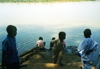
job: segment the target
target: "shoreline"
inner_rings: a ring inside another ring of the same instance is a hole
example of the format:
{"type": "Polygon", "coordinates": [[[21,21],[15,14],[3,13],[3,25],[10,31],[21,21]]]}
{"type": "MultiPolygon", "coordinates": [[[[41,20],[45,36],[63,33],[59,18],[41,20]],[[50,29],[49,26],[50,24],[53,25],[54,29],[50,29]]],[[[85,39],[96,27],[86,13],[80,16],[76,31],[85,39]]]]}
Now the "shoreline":
{"type": "MultiPolygon", "coordinates": [[[[51,50],[47,49],[46,49],[42,51],[38,51],[37,48],[38,47],[35,47],[29,50],[30,51],[25,52],[18,57],[20,57],[20,61],[21,69],[38,69],[36,68],[41,69],[53,69],[57,68],[58,69],[63,69],[61,68],[66,69],[66,67],[69,69],[74,69],[72,68],[76,69],[80,69],[80,66],[82,66],[80,59],[80,57],[73,53],[71,53],[65,52],[64,57],[64,61],[62,62],[66,65],[62,67],[58,66],[58,64],[56,64],[52,63],[52,56],[53,54],[51,50]]],[[[76,49],[76,46],[69,46],[68,48],[72,49],[76,49]]],[[[95,69],[95,66],[92,65],[93,69],[95,69]]],[[[3,69],[1,67],[1,63],[0,65],[0,69],[3,69]]]]}

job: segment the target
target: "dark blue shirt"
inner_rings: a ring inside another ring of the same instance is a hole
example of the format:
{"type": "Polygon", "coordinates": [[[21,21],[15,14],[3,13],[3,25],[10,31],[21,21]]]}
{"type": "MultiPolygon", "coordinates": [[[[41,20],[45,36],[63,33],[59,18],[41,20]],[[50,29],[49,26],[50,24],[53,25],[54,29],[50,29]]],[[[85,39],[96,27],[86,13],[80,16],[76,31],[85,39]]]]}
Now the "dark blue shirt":
{"type": "Polygon", "coordinates": [[[18,52],[16,46],[16,40],[14,36],[14,39],[13,39],[8,36],[7,36],[3,42],[2,43],[2,50],[5,51],[6,51],[6,53],[4,57],[4,62],[7,63],[11,63],[18,62],[19,61],[18,52]]]}

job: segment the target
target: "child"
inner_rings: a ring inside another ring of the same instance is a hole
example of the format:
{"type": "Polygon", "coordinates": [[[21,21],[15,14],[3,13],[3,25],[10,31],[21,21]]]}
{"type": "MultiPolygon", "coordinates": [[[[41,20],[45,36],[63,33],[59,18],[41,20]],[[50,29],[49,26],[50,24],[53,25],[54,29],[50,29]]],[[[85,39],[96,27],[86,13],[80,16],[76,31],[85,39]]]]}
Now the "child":
{"type": "Polygon", "coordinates": [[[17,33],[17,28],[16,27],[12,25],[8,25],[8,28],[7,26],[6,30],[8,34],[4,41],[2,43],[2,67],[8,69],[20,69],[19,59],[18,54],[18,52],[16,46],[16,41],[15,37],[17,33]]]}
{"type": "Polygon", "coordinates": [[[39,39],[36,43],[36,45],[40,50],[44,50],[45,48],[45,42],[44,42],[42,37],[39,37],[39,39]]]}
{"type": "Polygon", "coordinates": [[[53,54],[53,59],[54,65],[57,61],[59,55],[59,65],[62,66],[64,65],[62,62],[64,50],[65,43],[64,45],[64,40],[66,36],[66,33],[62,31],[60,33],[59,31],[58,37],[59,35],[59,39],[53,41],[54,45],[54,49],[53,47],[54,51],[53,49],[54,56],[53,54]]]}
{"type": "Polygon", "coordinates": [[[81,61],[83,65],[82,68],[83,69],[92,69],[90,63],[92,61],[93,55],[93,51],[97,49],[97,42],[96,42],[91,38],[91,34],[92,34],[90,29],[85,29],[84,32],[84,36],[85,38],[79,46],[78,49],[79,53],[81,57],[81,61]]]}
{"type": "Polygon", "coordinates": [[[52,41],[55,40],[55,37],[53,37],[51,43],[50,41],[50,46],[49,50],[52,50],[52,48],[54,44],[52,41]]]}

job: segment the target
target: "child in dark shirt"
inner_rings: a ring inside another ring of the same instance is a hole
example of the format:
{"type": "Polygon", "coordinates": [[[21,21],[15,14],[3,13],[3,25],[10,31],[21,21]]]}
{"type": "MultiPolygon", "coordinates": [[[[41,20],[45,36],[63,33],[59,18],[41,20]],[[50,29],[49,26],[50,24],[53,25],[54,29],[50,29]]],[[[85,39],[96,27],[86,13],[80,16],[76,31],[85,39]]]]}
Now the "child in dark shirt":
{"type": "Polygon", "coordinates": [[[6,30],[8,34],[4,41],[2,43],[2,68],[5,69],[3,68],[10,69],[20,69],[19,59],[18,55],[18,52],[16,46],[16,40],[15,36],[17,35],[17,28],[16,27],[12,25],[8,25],[6,29],[6,30]]]}

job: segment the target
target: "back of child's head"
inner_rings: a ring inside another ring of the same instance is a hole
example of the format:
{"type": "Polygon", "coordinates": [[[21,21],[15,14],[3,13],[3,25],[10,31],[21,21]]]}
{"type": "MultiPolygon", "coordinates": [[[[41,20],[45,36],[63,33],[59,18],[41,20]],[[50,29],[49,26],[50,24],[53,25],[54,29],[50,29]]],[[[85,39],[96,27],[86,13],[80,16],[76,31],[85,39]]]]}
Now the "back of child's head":
{"type": "Polygon", "coordinates": [[[39,37],[39,40],[43,40],[43,38],[41,37],[39,37]]]}
{"type": "Polygon", "coordinates": [[[60,39],[65,39],[66,33],[62,31],[61,32],[60,31],[58,35],[60,39]]]}
{"type": "Polygon", "coordinates": [[[55,40],[55,37],[53,37],[52,40],[55,40]]]}
{"type": "Polygon", "coordinates": [[[84,32],[84,37],[87,38],[91,36],[91,30],[89,29],[85,29],[84,32]]]}
{"type": "Polygon", "coordinates": [[[15,31],[16,33],[17,29],[16,27],[12,25],[8,25],[6,29],[6,30],[8,34],[9,35],[13,35],[14,33],[15,31]]]}

